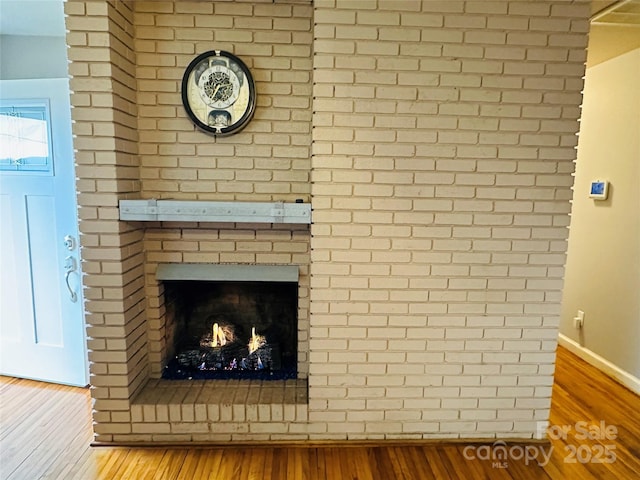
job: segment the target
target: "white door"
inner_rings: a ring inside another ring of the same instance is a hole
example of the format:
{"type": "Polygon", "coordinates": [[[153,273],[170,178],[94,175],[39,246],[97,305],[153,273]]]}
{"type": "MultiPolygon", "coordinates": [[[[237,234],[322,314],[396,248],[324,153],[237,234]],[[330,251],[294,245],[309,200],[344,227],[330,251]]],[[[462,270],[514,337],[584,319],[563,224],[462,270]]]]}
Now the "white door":
{"type": "Polygon", "coordinates": [[[87,370],[82,303],[72,140],[68,80],[64,79],[0,80],[0,374],[80,386],[87,385],[87,370]]]}

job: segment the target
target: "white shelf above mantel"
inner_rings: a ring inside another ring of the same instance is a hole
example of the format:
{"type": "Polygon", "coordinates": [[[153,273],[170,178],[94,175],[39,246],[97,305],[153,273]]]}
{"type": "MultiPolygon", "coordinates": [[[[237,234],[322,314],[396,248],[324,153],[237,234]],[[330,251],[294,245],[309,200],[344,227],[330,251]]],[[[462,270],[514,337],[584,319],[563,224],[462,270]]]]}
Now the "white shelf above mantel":
{"type": "Polygon", "coordinates": [[[186,222],[261,223],[301,224],[311,224],[311,205],[307,203],[261,202],[230,202],[162,200],[150,199],[148,200],[119,200],[119,212],[120,220],[131,221],[167,221],[186,222]]]}

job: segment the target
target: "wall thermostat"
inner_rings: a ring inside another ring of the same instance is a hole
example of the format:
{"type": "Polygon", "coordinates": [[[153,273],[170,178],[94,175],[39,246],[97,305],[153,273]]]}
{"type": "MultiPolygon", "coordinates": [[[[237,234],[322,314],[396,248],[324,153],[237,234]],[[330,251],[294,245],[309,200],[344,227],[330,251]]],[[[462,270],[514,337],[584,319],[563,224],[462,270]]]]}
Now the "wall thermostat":
{"type": "Polygon", "coordinates": [[[607,199],[608,191],[608,181],[597,180],[591,182],[590,186],[590,190],[589,197],[598,200],[603,200],[607,199]]]}

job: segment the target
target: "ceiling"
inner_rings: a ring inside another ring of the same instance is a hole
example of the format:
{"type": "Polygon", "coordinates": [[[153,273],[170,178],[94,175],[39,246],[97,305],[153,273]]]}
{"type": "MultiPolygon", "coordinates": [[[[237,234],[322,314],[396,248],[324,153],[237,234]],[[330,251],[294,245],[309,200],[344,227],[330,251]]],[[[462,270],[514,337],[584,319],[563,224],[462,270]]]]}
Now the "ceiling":
{"type": "Polygon", "coordinates": [[[591,12],[592,16],[618,2],[618,0],[592,0],[591,3],[591,12]]]}
{"type": "Polygon", "coordinates": [[[640,0],[624,0],[620,1],[600,0],[592,0],[592,18],[589,36],[589,42],[587,60],[587,67],[591,67],[610,59],[640,47],[640,0]]]}
{"type": "Polygon", "coordinates": [[[623,0],[619,1],[613,0],[592,0],[592,22],[617,23],[621,24],[636,25],[640,23],[640,0],[623,0]]]}

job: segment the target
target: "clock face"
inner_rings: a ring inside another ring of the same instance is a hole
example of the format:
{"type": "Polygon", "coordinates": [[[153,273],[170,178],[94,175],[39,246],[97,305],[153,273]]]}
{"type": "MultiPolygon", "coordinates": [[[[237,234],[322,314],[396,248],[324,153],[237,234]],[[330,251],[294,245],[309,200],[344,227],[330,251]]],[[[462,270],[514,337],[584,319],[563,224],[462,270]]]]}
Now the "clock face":
{"type": "Polygon", "coordinates": [[[211,51],[200,55],[191,62],[185,71],[182,83],[182,100],[187,113],[196,126],[206,132],[218,136],[230,135],[239,131],[250,121],[255,110],[255,87],[253,79],[249,70],[239,58],[227,52],[221,51],[211,51]]]}

